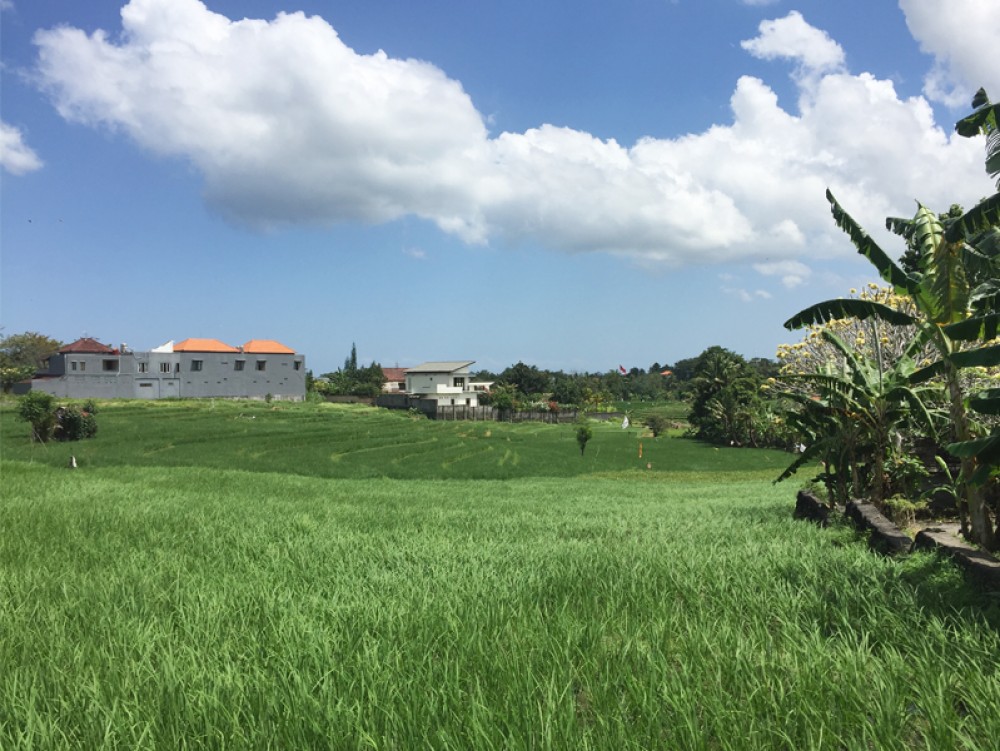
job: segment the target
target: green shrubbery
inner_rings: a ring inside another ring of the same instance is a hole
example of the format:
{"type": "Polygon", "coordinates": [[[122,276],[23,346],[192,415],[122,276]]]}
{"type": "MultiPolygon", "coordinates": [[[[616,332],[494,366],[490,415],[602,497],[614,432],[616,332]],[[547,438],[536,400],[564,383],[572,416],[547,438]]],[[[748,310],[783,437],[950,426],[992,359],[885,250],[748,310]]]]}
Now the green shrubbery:
{"type": "Polygon", "coordinates": [[[52,395],[42,392],[33,391],[20,398],[18,408],[18,417],[32,426],[32,440],[40,442],[47,442],[52,436],[55,428],[56,418],[54,402],[52,395]]]}
{"type": "Polygon", "coordinates": [[[43,443],[52,439],[66,441],[75,441],[93,437],[97,433],[96,406],[93,400],[88,400],[82,407],[70,406],[57,406],[52,395],[42,392],[32,391],[20,399],[18,413],[20,419],[30,424],[32,428],[32,440],[43,443]]]}

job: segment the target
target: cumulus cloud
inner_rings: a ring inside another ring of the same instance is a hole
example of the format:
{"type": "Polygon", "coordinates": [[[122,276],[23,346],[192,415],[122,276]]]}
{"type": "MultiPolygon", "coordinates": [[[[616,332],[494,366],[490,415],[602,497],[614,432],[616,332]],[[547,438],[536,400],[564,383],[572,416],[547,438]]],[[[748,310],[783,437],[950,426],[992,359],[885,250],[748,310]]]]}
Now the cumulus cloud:
{"type": "Polygon", "coordinates": [[[22,175],[39,169],[43,166],[43,162],[31,148],[24,143],[22,133],[19,129],[4,122],[0,122],[0,167],[13,175],[22,175]]]}
{"type": "Polygon", "coordinates": [[[900,7],[904,14],[910,32],[919,43],[922,50],[934,56],[935,63],[925,79],[924,93],[932,100],[954,107],[968,107],[975,90],[984,86],[989,93],[1000,92],[1000,70],[996,63],[996,50],[1000,49],[1000,4],[981,0],[900,0],[900,7]]]}
{"type": "MultiPolygon", "coordinates": [[[[797,13],[763,24],[744,49],[759,58],[791,61],[800,96],[796,111],[782,110],[772,89],[758,78],[741,77],[731,98],[732,122],[674,139],[645,138],[629,146],[569,128],[547,125],[494,137],[462,86],[429,62],[355,53],[325,20],[300,13],[280,14],[272,20],[232,20],[210,11],[198,0],[133,0],[123,8],[121,37],[64,27],[37,32],[37,77],[65,119],[120,131],[154,153],[189,160],[204,177],[206,201],[232,221],[261,226],[301,223],[385,222],[407,215],[419,216],[468,242],[530,242],[569,252],[608,251],[644,264],[671,266],[740,260],[763,265],[852,252],[831,220],[823,192],[829,185],[862,223],[877,228],[887,214],[910,210],[915,196],[932,206],[975,200],[988,188],[981,166],[982,145],[948,135],[936,125],[926,99],[899,99],[891,82],[847,72],[841,47],[797,13]]],[[[809,275],[801,267],[792,270],[777,276],[788,286],[809,275]]]]}
{"type": "Polygon", "coordinates": [[[763,21],[759,26],[759,37],[741,42],[741,46],[756,57],[767,60],[788,59],[797,62],[797,74],[804,79],[811,80],[820,75],[842,70],[845,61],[843,49],[824,32],[809,25],[798,11],[792,11],[785,18],[763,21]]]}

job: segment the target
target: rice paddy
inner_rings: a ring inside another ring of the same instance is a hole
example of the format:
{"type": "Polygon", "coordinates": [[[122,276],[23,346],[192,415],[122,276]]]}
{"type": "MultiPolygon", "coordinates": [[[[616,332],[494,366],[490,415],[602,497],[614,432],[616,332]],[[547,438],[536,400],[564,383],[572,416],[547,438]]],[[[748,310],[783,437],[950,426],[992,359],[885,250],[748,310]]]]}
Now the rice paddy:
{"type": "Polygon", "coordinates": [[[87,443],[31,447],[8,412],[0,414],[3,450],[0,533],[0,749],[320,748],[345,749],[993,749],[1000,734],[1000,599],[969,586],[951,565],[925,554],[898,561],[876,557],[846,528],[823,530],[791,519],[793,488],[769,483],[784,458],[771,452],[719,451],[683,440],[625,435],[618,426],[601,427],[581,458],[569,426],[432,423],[370,410],[174,403],[102,409],[98,437],[87,443]],[[66,470],[63,452],[72,448],[80,469],[66,470]]]}

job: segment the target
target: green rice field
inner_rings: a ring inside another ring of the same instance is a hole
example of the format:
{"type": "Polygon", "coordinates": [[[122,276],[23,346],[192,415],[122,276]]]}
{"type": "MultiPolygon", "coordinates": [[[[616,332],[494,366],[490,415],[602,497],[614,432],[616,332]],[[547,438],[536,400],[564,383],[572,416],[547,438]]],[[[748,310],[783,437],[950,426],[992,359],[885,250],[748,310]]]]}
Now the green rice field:
{"type": "Polygon", "coordinates": [[[725,449],[600,424],[582,457],[570,425],[433,422],[357,406],[166,402],[102,404],[97,438],[76,444],[32,445],[9,405],[0,411],[0,749],[996,749],[1000,732],[1000,596],[968,585],[952,565],[925,553],[894,561],[869,553],[863,540],[842,526],[824,530],[791,519],[795,487],[770,483],[789,459],[779,452],[725,449]]]}

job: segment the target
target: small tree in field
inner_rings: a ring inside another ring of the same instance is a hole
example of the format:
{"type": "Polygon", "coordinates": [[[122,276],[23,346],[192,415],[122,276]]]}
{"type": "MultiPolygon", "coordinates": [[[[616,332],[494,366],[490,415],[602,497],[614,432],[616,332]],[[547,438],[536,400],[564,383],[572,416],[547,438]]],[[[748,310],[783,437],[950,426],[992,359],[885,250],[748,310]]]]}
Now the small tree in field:
{"type": "Polygon", "coordinates": [[[653,414],[645,419],[645,423],[652,433],[655,439],[656,438],[667,429],[669,423],[666,418],[661,415],[657,415],[653,414]]]}
{"type": "Polygon", "coordinates": [[[583,456],[587,444],[594,434],[589,424],[582,422],[577,425],[576,432],[576,439],[580,448],[581,456],[583,456]]]}
{"type": "Polygon", "coordinates": [[[44,392],[32,391],[19,399],[18,412],[19,419],[29,423],[32,428],[32,440],[45,443],[52,437],[56,424],[56,413],[53,396],[44,392]]]}

